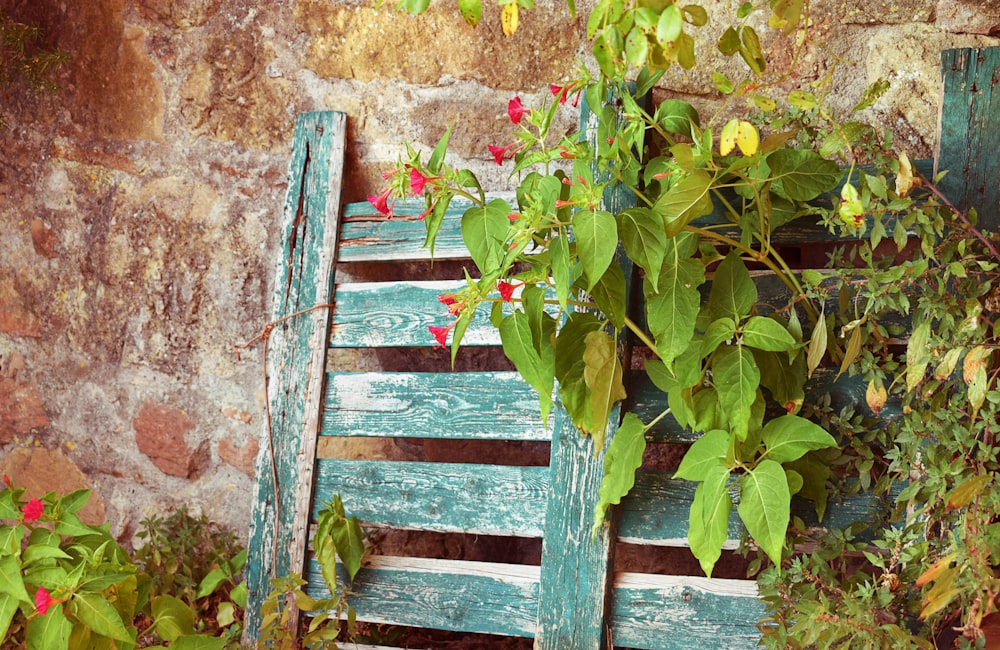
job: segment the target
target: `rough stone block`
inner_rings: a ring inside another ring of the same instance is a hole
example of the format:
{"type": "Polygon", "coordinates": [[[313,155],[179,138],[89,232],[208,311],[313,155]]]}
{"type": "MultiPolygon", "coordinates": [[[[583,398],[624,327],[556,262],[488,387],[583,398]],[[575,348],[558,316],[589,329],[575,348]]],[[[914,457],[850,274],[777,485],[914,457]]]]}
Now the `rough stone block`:
{"type": "Polygon", "coordinates": [[[184,478],[193,478],[201,472],[208,460],[207,441],[203,441],[197,448],[191,448],[184,436],[196,428],[196,422],[179,408],[147,401],[142,407],[133,422],[138,447],[161,471],[167,474],[184,478]]]}

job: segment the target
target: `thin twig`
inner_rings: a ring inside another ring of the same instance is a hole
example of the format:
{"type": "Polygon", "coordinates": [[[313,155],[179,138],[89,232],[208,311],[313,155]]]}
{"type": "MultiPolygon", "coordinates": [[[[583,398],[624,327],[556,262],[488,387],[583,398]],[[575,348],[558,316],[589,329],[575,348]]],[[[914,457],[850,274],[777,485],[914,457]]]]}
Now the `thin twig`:
{"type": "MultiPolygon", "coordinates": [[[[270,406],[268,367],[268,345],[271,334],[277,325],[314,310],[334,307],[333,303],[324,303],[297,311],[266,324],[259,334],[242,344],[233,345],[240,360],[240,350],[248,348],[259,340],[262,344],[262,359],[263,381],[265,396],[265,410],[272,485],[274,496],[275,521],[280,523],[281,510],[276,462],[276,456],[272,425],[272,416],[270,406]]],[[[272,578],[277,576],[278,534],[273,536],[272,561],[272,578]]]]}

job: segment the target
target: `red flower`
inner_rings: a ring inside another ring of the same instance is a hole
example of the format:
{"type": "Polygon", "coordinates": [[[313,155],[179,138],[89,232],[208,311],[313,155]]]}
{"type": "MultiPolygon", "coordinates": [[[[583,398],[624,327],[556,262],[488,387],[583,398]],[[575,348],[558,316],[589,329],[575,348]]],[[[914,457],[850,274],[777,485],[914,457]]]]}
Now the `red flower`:
{"type": "Polygon", "coordinates": [[[497,288],[504,302],[510,302],[512,298],[516,286],[506,281],[499,281],[497,284],[497,288]]]}
{"type": "Polygon", "coordinates": [[[393,217],[392,212],[394,201],[390,204],[389,199],[393,190],[391,187],[386,189],[379,195],[369,195],[368,200],[378,212],[388,217],[393,217]]]}
{"type": "MultiPolygon", "coordinates": [[[[565,104],[569,93],[574,88],[574,83],[566,86],[559,86],[554,84],[550,84],[550,90],[554,96],[559,99],[560,104],[565,104]]],[[[574,107],[578,106],[582,90],[578,90],[571,105],[574,107]]]]}
{"type": "Polygon", "coordinates": [[[438,296],[438,300],[448,308],[448,312],[453,315],[457,315],[462,309],[462,305],[457,301],[453,295],[449,294],[443,294],[438,296]]]}
{"type": "Polygon", "coordinates": [[[435,339],[438,345],[445,348],[447,345],[447,340],[448,332],[454,327],[455,323],[447,327],[435,326],[428,326],[428,329],[435,339]]]}
{"type": "Polygon", "coordinates": [[[422,174],[415,168],[410,171],[410,185],[412,193],[418,196],[423,194],[426,183],[432,181],[436,180],[440,177],[427,177],[422,174]]]}
{"type": "Polygon", "coordinates": [[[23,508],[23,518],[24,522],[33,522],[39,519],[43,513],[44,507],[41,501],[37,498],[33,498],[27,502],[23,508]]]}
{"type": "Polygon", "coordinates": [[[489,152],[493,155],[494,159],[498,165],[502,165],[504,157],[506,152],[506,148],[502,148],[490,145],[488,147],[489,152]]]}
{"type": "Polygon", "coordinates": [[[511,120],[515,124],[519,124],[523,116],[530,113],[530,109],[524,107],[519,97],[516,96],[510,100],[508,106],[508,114],[511,120]]]}
{"type": "Polygon", "coordinates": [[[9,476],[5,473],[4,475],[3,473],[3,482],[9,489],[13,489],[12,481],[11,480],[9,476]]]}
{"type": "Polygon", "coordinates": [[[37,591],[35,597],[35,608],[41,615],[45,615],[52,604],[56,602],[44,587],[40,586],[37,591]]]}

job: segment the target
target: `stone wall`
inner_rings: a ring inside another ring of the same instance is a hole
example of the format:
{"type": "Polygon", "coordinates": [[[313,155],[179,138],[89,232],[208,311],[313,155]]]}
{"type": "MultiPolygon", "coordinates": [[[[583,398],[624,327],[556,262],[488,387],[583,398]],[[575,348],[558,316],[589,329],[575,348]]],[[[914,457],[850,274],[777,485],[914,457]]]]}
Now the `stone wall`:
{"type": "MultiPolygon", "coordinates": [[[[541,0],[511,39],[501,35],[497,6],[488,6],[479,28],[462,23],[453,4],[436,4],[423,17],[404,16],[362,0],[92,0],[2,0],[0,7],[19,20],[39,23],[53,45],[73,55],[58,75],[63,88],[57,95],[4,94],[2,110],[10,125],[0,138],[0,470],[36,491],[92,486],[96,496],[89,518],[109,518],[116,534],[127,538],[147,513],[185,503],[228,525],[245,528],[249,515],[253,464],[263,431],[259,350],[235,354],[234,345],[251,339],[265,324],[293,122],[298,112],[336,108],[350,116],[345,199],[357,201],[378,189],[381,171],[391,168],[405,140],[429,149],[453,122],[451,162],[473,168],[490,189],[504,189],[505,171],[495,165],[485,147],[509,140],[506,101],[517,92],[527,101],[544,96],[548,83],[560,81],[586,52],[583,20],[569,16],[560,0],[541,0]]],[[[933,155],[940,50],[950,47],[997,44],[1000,11],[992,0],[812,0],[812,21],[830,49],[808,49],[796,66],[808,80],[833,72],[839,81],[838,101],[849,108],[869,82],[885,76],[893,87],[868,116],[895,129],[912,158],[933,155]]],[[[656,93],[682,95],[705,107],[717,102],[705,75],[671,73],[656,93]]],[[[709,0],[715,21],[724,21],[730,0],[709,0]]],[[[572,130],[577,118],[567,106],[559,127],[572,130]]],[[[707,37],[698,48],[711,53],[707,37]]]]}

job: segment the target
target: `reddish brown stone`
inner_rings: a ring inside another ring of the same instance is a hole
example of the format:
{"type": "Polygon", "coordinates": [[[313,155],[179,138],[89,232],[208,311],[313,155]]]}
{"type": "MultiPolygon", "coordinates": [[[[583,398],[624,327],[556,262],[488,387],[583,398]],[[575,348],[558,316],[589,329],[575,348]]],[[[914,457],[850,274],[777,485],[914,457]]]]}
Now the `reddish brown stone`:
{"type": "Polygon", "coordinates": [[[48,259],[52,259],[59,256],[56,248],[58,241],[58,237],[52,228],[39,218],[33,218],[30,223],[30,231],[33,245],[36,253],[48,259]]]}
{"type": "Polygon", "coordinates": [[[0,443],[6,443],[18,436],[26,436],[36,429],[48,426],[48,420],[46,415],[42,398],[34,384],[19,381],[15,378],[0,376],[0,443]]]}
{"type": "Polygon", "coordinates": [[[207,445],[205,441],[193,450],[185,439],[185,434],[195,429],[196,422],[181,410],[171,406],[146,401],[132,424],[136,432],[136,441],[140,450],[164,473],[185,478],[194,478],[203,468],[207,461],[207,445]]]}
{"type": "Polygon", "coordinates": [[[11,282],[0,281],[0,331],[19,336],[37,337],[41,336],[40,322],[36,315],[25,306],[21,297],[11,282]]]}
{"type": "MultiPolygon", "coordinates": [[[[93,489],[91,482],[75,463],[59,449],[29,448],[15,448],[0,462],[0,470],[11,478],[13,485],[26,488],[25,498],[38,498],[53,491],[62,496],[79,489],[93,489]]],[[[104,503],[96,493],[92,492],[90,498],[78,514],[85,523],[96,525],[104,523],[106,516],[106,508],[104,503]]]]}
{"type": "Polygon", "coordinates": [[[259,448],[258,440],[254,437],[250,437],[244,441],[241,447],[237,447],[238,441],[237,436],[234,432],[229,437],[220,439],[218,449],[219,455],[222,461],[238,469],[252,478],[254,476],[255,464],[259,448]]]}

